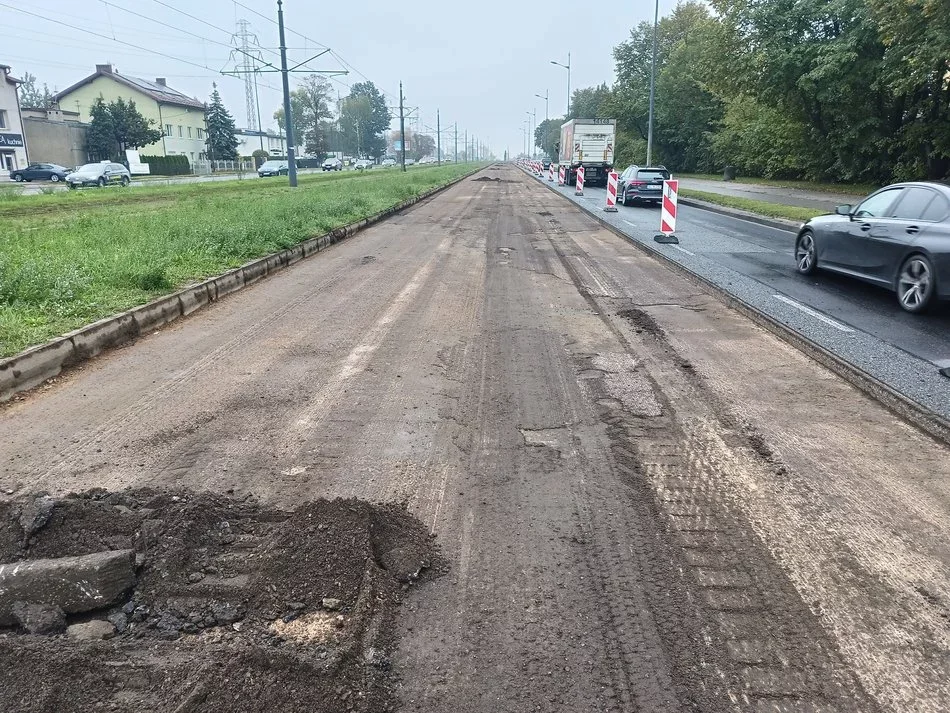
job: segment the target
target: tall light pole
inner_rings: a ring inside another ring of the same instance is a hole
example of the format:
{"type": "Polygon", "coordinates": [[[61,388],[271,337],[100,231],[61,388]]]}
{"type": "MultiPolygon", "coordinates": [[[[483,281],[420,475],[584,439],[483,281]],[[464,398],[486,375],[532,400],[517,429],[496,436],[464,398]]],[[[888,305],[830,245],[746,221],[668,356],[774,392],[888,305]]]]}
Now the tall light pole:
{"type": "Polygon", "coordinates": [[[651,166],[652,162],[653,127],[654,123],[655,91],[656,66],[657,54],[659,0],[656,0],[654,25],[653,34],[652,59],[649,104],[648,135],[647,140],[647,150],[646,165],[651,166]]]}
{"type": "Polygon", "coordinates": [[[543,96],[539,94],[534,95],[538,98],[545,100],[545,121],[549,121],[549,103],[548,90],[546,90],[546,94],[543,96]]]}
{"type": "Polygon", "coordinates": [[[528,127],[528,150],[529,158],[533,158],[533,140],[531,119],[532,117],[532,112],[528,111],[526,113],[528,117],[527,121],[528,127]]]}
{"type": "Polygon", "coordinates": [[[566,119],[570,117],[571,93],[571,55],[569,51],[567,64],[563,64],[552,60],[551,63],[564,68],[567,69],[567,110],[566,119]]]}

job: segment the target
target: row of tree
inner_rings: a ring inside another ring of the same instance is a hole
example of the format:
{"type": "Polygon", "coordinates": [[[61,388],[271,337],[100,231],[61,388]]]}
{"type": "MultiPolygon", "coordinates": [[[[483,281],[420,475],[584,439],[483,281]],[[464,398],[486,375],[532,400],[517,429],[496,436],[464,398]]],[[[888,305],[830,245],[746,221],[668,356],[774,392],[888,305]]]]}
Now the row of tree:
{"type": "MultiPolygon", "coordinates": [[[[728,164],[751,176],[879,183],[912,178],[940,179],[950,175],[950,17],[946,0],[715,0],[693,1],[682,3],[659,23],[654,144],[656,160],[680,172],[719,172],[728,164]]],[[[577,90],[573,95],[570,118],[617,118],[617,165],[645,161],[654,24],[642,22],[614,51],[616,83],[577,90]]],[[[536,144],[552,156],[563,118],[540,123],[535,134],[536,144]]]]}

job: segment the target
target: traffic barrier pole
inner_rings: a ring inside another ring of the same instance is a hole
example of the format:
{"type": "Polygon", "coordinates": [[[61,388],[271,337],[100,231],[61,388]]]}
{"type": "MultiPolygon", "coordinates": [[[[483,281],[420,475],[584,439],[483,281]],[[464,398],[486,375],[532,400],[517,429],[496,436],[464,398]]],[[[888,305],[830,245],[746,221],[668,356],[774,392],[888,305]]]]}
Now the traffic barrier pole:
{"type": "Polygon", "coordinates": [[[679,240],[675,235],[675,228],[678,199],[678,180],[671,179],[664,181],[660,231],[654,238],[657,243],[678,244],[679,240]]]}
{"type": "Polygon", "coordinates": [[[565,166],[559,166],[558,171],[558,185],[561,186],[565,185],[565,166]]]}
{"type": "Polygon", "coordinates": [[[576,183],[575,196],[582,196],[584,187],[584,176],[585,170],[583,166],[578,166],[576,174],[576,183]]]}
{"type": "Polygon", "coordinates": [[[549,166],[549,172],[548,181],[553,183],[554,179],[554,166],[553,161],[549,166]]]}
{"type": "Polygon", "coordinates": [[[617,203],[617,194],[618,174],[614,171],[610,171],[608,174],[607,189],[606,205],[604,208],[604,212],[617,212],[616,201],[617,203]]]}

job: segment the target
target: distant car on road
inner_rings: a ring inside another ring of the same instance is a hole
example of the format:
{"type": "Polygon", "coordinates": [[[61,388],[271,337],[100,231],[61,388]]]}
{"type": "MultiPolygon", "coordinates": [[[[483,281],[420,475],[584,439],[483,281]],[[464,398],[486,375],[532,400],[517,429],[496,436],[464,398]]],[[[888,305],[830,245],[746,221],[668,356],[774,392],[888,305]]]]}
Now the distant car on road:
{"type": "Polygon", "coordinates": [[[109,162],[85,164],[65,176],[65,181],[70,190],[82,186],[93,186],[104,187],[110,184],[119,184],[126,187],[131,181],[131,175],[128,169],[121,164],[109,162]]]}
{"type": "Polygon", "coordinates": [[[343,166],[342,161],[338,158],[328,158],[322,165],[323,171],[331,171],[335,170],[338,171],[342,170],[343,166]]]}
{"type": "Polygon", "coordinates": [[[372,160],[366,159],[358,159],[355,164],[355,168],[358,170],[371,169],[375,163],[372,160]]]}
{"type": "Polygon", "coordinates": [[[648,167],[633,165],[626,168],[619,177],[617,189],[617,202],[628,207],[636,201],[661,203],[663,195],[663,182],[672,178],[670,173],[664,166],[648,167]]]}
{"type": "Polygon", "coordinates": [[[381,166],[385,167],[389,167],[397,165],[396,159],[392,158],[386,158],[381,162],[381,166]]]}
{"type": "Polygon", "coordinates": [[[53,182],[57,182],[65,180],[66,176],[70,171],[70,169],[56,164],[46,163],[34,163],[22,169],[17,169],[10,172],[10,178],[17,182],[29,182],[35,180],[48,180],[53,182]]]}
{"type": "Polygon", "coordinates": [[[939,300],[950,298],[950,185],[926,182],[908,182],[887,186],[872,194],[855,207],[848,205],[838,206],[834,214],[815,217],[803,225],[797,237],[794,251],[796,271],[809,276],[819,268],[844,274],[893,290],[902,308],[911,313],[922,313],[939,300]]]}
{"type": "Polygon", "coordinates": [[[552,161],[548,159],[543,159],[542,162],[542,167],[545,171],[549,170],[552,161]]]}
{"type": "Polygon", "coordinates": [[[417,162],[415,160],[410,158],[406,158],[405,161],[405,165],[408,166],[413,165],[417,162]]]}
{"type": "Polygon", "coordinates": [[[287,175],[289,172],[289,161],[271,160],[263,163],[258,170],[259,177],[287,175]]]}

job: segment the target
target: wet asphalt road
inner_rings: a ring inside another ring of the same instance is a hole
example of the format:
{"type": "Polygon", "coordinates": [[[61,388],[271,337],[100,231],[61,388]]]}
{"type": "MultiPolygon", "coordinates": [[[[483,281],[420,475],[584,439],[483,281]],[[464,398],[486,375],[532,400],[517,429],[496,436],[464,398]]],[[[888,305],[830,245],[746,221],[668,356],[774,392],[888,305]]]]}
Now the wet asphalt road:
{"type": "Polygon", "coordinates": [[[950,304],[940,304],[927,315],[913,316],[901,310],[893,293],[852,279],[822,271],[808,278],[797,274],[792,261],[795,233],[688,206],[680,206],[676,233],[681,243],[676,246],[660,246],[651,239],[659,227],[659,208],[655,206],[619,206],[615,215],[602,212],[607,193],[601,187],[586,187],[584,197],[573,196],[573,189],[558,189],[582,207],[594,211],[632,239],[650,245],[699,274],[886,383],[893,388],[945,417],[950,417],[950,378],[940,375],[940,368],[950,366],[950,304]]]}

